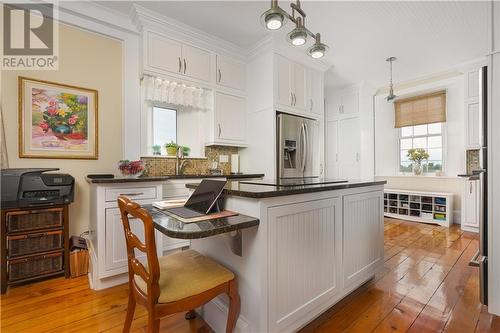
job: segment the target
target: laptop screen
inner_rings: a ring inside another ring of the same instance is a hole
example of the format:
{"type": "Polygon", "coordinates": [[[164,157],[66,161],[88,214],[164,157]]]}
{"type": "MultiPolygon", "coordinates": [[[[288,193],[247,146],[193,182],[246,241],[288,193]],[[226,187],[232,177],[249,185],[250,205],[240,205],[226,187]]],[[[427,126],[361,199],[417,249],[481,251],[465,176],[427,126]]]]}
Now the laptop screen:
{"type": "Polygon", "coordinates": [[[185,204],[184,207],[191,209],[204,214],[207,214],[214,204],[222,192],[225,185],[226,185],[226,181],[206,180],[202,180],[201,182],[189,198],[185,204]]]}

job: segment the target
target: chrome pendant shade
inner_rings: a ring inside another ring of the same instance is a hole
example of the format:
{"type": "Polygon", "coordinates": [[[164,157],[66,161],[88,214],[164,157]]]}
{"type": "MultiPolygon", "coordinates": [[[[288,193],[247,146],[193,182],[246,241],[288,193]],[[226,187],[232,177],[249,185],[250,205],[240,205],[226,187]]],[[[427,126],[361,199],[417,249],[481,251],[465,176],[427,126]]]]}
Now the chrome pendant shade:
{"type": "Polygon", "coordinates": [[[393,102],[397,96],[394,94],[393,81],[392,65],[395,60],[396,62],[397,58],[395,57],[390,57],[385,60],[390,63],[390,78],[389,93],[387,97],[386,98],[387,102],[393,102]]]}
{"type": "Polygon", "coordinates": [[[271,8],[264,12],[261,16],[261,23],[269,30],[278,30],[289,20],[295,24],[295,28],[287,34],[287,39],[293,46],[301,46],[307,44],[308,37],[311,37],[316,41],[312,46],[308,48],[307,52],[311,57],[316,59],[324,56],[328,49],[328,46],[324,44],[320,41],[320,33],[314,34],[305,27],[305,21],[306,15],[301,7],[300,0],[296,0],[296,2],[290,4],[292,11],[292,16],[279,7],[277,0],[271,0],[271,8]]]}

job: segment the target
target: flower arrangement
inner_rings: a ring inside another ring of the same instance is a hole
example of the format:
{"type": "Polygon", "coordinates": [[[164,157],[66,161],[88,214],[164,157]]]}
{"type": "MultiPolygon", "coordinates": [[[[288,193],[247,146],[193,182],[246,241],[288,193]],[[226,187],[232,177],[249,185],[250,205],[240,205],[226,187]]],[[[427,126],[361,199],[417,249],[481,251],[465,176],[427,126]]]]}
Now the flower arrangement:
{"type": "Polygon", "coordinates": [[[409,160],[413,162],[412,165],[414,174],[419,176],[422,172],[422,168],[421,164],[423,160],[428,160],[429,156],[428,152],[424,149],[420,148],[413,148],[408,150],[407,156],[409,160]]]}
{"type": "Polygon", "coordinates": [[[88,100],[87,96],[81,96],[73,94],[63,93],[56,97],[52,97],[46,102],[41,105],[43,121],[38,124],[45,134],[51,129],[56,138],[63,139],[69,138],[74,139],[87,139],[87,123],[86,119],[88,100]]]}
{"type": "Polygon", "coordinates": [[[134,178],[138,177],[142,175],[145,169],[144,162],[141,160],[132,161],[126,160],[121,160],[118,164],[118,168],[121,172],[123,176],[128,177],[134,178]]]}

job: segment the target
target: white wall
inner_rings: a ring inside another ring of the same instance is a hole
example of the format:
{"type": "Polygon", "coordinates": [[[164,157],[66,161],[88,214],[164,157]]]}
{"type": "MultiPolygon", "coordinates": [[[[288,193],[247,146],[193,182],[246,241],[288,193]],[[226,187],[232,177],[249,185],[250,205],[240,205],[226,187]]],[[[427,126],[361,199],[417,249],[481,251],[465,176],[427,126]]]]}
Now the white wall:
{"type": "MultiPolygon", "coordinates": [[[[465,148],[464,98],[463,93],[464,88],[463,75],[460,75],[453,78],[420,85],[400,91],[396,91],[397,96],[402,97],[416,95],[423,93],[445,89],[447,93],[447,118],[445,126],[444,141],[445,145],[444,158],[444,166],[443,175],[453,177],[465,171],[465,148]]],[[[385,94],[375,96],[375,144],[376,148],[375,169],[376,176],[394,176],[399,175],[399,170],[398,129],[394,128],[394,103],[386,103],[385,94]]]]}

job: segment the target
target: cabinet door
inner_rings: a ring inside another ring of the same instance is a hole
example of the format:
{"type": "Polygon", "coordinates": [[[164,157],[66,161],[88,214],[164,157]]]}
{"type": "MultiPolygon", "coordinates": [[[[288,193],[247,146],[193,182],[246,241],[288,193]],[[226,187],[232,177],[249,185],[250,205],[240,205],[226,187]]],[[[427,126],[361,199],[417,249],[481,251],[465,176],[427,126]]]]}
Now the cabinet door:
{"type": "Polygon", "coordinates": [[[283,105],[288,106],[292,106],[292,100],[291,75],[291,64],[287,59],[280,56],[276,56],[276,61],[277,99],[277,103],[283,105]]]}
{"type": "Polygon", "coordinates": [[[474,98],[478,98],[479,96],[479,71],[477,70],[473,70],[475,71],[471,71],[467,72],[466,81],[467,86],[466,93],[466,97],[467,99],[474,98]]]}
{"type": "Polygon", "coordinates": [[[245,64],[224,56],[217,55],[217,66],[216,81],[219,85],[235,89],[241,90],[245,89],[246,72],[246,68],[245,64]]]}
{"type": "Polygon", "coordinates": [[[292,66],[293,70],[292,81],[292,91],[294,95],[293,103],[293,107],[299,110],[304,111],[306,110],[306,71],[304,67],[300,64],[294,63],[292,66]]]}
{"type": "MultiPolygon", "coordinates": [[[[127,259],[127,250],[124,232],[120,211],[118,208],[106,208],[105,247],[105,271],[123,268],[126,268],[128,264],[127,259]]],[[[139,219],[130,219],[132,232],[144,243],[144,228],[142,223],[139,219]]],[[[136,257],[140,260],[146,262],[146,254],[136,250],[136,257]]]]}
{"type": "Polygon", "coordinates": [[[166,38],[157,34],[148,31],[147,38],[147,65],[152,68],[175,73],[181,73],[182,67],[182,58],[181,51],[182,47],[180,42],[166,38]]]}
{"type": "Polygon", "coordinates": [[[360,175],[360,123],[358,117],[343,119],[339,120],[338,140],[339,163],[338,161],[339,169],[339,178],[355,179],[359,179],[360,175]]]}
{"type": "Polygon", "coordinates": [[[383,198],[383,191],[374,191],[359,194],[347,195],[344,198],[343,217],[343,252],[342,250],[344,273],[344,288],[370,278],[383,263],[383,198]]]}
{"type": "Polygon", "coordinates": [[[292,204],[269,208],[268,212],[269,220],[269,277],[269,332],[282,332],[295,331],[297,327],[291,326],[299,320],[311,315],[310,311],[316,311],[339,290],[339,284],[341,265],[340,258],[341,240],[341,201],[339,197],[292,204]]]}
{"type": "Polygon", "coordinates": [[[223,93],[217,91],[216,95],[215,110],[215,140],[238,141],[245,141],[246,137],[246,106],[245,99],[243,98],[223,93]]]}
{"type": "Polygon", "coordinates": [[[466,103],[467,118],[467,122],[466,135],[467,135],[466,142],[468,148],[478,148],[480,145],[480,132],[479,134],[480,126],[480,115],[479,104],[476,102],[472,103],[466,103]]]}
{"type": "Polygon", "coordinates": [[[306,88],[308,92],[307,107],[307,111],[317,115],[322,115],[324,112],[324,104],[323,100],[324,92],[323,78],[323,74],[317,71],[309,70],[308,73],[308,78],[306,88]]]}
{"type": "Polygon", "coordinates": [[[474,227],[479,227],[479,181],[475,180],[466,180],[465,184],[463,200],[464,210],[463,224],[467,226],[474,227]]]}
{"type": "Polygon", "coordinates": [[[341,102],[342,106],[341,111],[342,114],[353,114],[357,113],[359,108],[358,101],[358,91],[354,89],[350,90],[348,90],[343,94],[341,98],[341,102]]]}
{"type": "Polygon", "coordinates": [[[338,163],[339,159],[338,148],[338,123],[337,119],[336,121],[328,121],[326,127],[326,150],[327,166],[326,164],[327,172],[327,178],[339,178],[339,170],[338,163]]]}
{"type": "Polygon", "coordinates": [[[190,77],[201,80],[206,81],[210,81],[210,53],[201,49],[187,45],[182,45],[183,63],[183,74],[190,77]]]}

